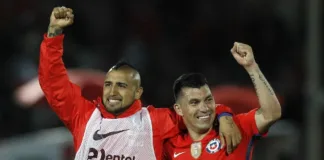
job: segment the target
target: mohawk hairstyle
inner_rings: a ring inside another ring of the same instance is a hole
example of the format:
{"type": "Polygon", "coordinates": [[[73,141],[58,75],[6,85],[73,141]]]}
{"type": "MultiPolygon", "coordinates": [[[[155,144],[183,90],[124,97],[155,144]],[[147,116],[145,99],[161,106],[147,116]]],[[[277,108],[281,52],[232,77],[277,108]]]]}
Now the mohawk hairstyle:
{"type": "Polygon", "coordinates": [[[173,91],[175,100],[177,100],[179,98],[179,94],[180,94],[182,88],[188,87],[193,88],[199,88],[207,84],[208,86],[208,83],[204,75],[199,73],[188,73],[190,74],[185,74],[181,75],[178,79],[176,79],[173,85],[173,91]]]}
{"type": "Polygon", "coordinates": [[[126,66],[135,70],[136,71],[138,71],[135,67],[125,60],[122,60],[118,61],[115,65],[111,67],[111,69],[116,70],[117,70],[121,67],[126,66]]]}
{"type": "MultiPolygon", "coordinates": [[[[137,71],[138,76],[141,77],[140,73],[139,75],[139,70],[125,60],[122,60],[118,61],[115,65],[111,67],[109,71],[113,70],[117,70],[124,66],[129,68],[135,71],[136,73],[137,71]]],[[[139,85],[141,85],[141,80],[139,80],[139,85]]],[[[139,79],[141,79],[140,77],[139,79]]]]}

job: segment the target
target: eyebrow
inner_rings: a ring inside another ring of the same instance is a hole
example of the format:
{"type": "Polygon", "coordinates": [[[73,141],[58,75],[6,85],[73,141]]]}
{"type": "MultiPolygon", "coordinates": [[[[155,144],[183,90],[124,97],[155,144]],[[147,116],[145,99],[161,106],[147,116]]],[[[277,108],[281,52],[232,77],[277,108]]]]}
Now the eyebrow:
{"type": "Polygon", "coordinates": [[[195,98],[191,98],[193,99],[189,99],[189,102],[196,101],[200,101],[202,100],[195,98]]]}
{"type": "MultiPolygon", "coordinates": [[[[116,84],[124,84],[128,85],[128,83],[124,82],[116,82],[116,84]]],[[[114,83],[111,81],[104,81],[105,84],[110,83],[114,83]]]]}
{"type": "Polygon", "coordinates": [[[214,97],[210,94],[211,95],[208,95],[205,99],[213,98],[214,97]]]}
{"type": "Polygon", "coordinates": [[[116,84],[120,85],[120,84],[128,86],[128,84],[124,82],[117,82],[116,84]]]}

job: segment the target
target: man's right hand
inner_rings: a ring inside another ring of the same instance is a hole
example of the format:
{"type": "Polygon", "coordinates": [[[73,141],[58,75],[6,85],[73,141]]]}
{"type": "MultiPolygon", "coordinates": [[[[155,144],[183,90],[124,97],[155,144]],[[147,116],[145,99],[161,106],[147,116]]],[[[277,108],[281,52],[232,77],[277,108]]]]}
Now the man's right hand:
{"type": "Polygon", "coordinates": [[[51,14],[47,37],[53,37],[58,35],[62,33],[63,29],[64,28],[72,24],[73,24],[74,18],[73,11],[71,8],[67,8],[63,6],[64,7],[58,7],[54,8],[51,14]]]}

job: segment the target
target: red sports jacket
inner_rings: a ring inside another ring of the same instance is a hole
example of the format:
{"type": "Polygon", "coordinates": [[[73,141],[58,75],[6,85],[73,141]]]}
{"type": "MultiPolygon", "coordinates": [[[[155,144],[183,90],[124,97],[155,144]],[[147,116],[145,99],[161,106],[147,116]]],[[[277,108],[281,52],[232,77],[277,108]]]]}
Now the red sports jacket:
{"type": "MultiPolygon", "coordinates": [[[[94,101],[89,101],[82,97],[80,88],[76,85],[70,82],[62,59],[63,53],[63,43],[64,35],[59,35],[50,39],[45,34],[40,49],[39,80],[41,87],[50,106],[73,135],[76,154],[76,159],[113,159],[118,158],[127,160],[140,159],[162,159],[162,154],[163,144],[165,140],[174,136],[179,133],[178,125],[181,124],[181,118],[177,117],[175,113],[167,108],[142,107],[141,101],[138,100],[133,103],[132,106],[119,116],[115,116],[105,110],[100,98],[94,101]]],[[[231,112],[230,108],[218,108],[216,112],[231,112]]]]}

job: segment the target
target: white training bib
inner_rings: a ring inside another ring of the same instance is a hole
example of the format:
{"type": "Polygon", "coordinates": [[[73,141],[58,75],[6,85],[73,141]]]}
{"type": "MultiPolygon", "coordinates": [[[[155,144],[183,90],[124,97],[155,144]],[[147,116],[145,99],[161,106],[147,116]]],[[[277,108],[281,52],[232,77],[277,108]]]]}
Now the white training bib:
{"type": "Polygon", "coordinates": [[[96,108],[92,114],[87,124],[81,145],[76,154],[75,160],[154,160],[156,159],[154,151],[153,142],[152,124],[148,110],[144,108],[137,112],[133,115],[125,118],[111,119],[103,118],[99,110],[96,108]]]}

